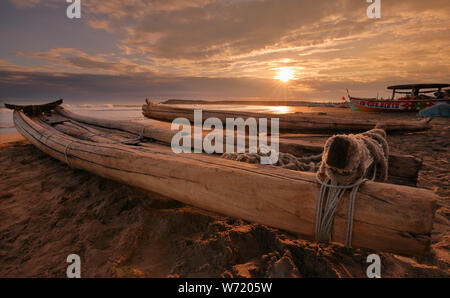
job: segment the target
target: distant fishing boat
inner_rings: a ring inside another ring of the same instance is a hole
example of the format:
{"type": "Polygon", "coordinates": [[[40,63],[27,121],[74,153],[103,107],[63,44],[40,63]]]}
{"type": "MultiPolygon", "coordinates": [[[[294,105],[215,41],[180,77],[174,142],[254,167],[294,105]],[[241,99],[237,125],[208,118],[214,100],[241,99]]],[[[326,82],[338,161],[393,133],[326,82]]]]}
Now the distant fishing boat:
{"type": "Polygon", "coordinates": [[[386,89],[392,90],[392,99],[362,98],[352,97],[347,90],[350,103],[360,111],[369,112],[382,112],[397,111],[414,112],[436,105],[441,104],[450,103],[450,89],[443,90],[443,88],[450,87],[450,84],[410,84],[406,85],[400,85],[390,86],[386,89]],[[402,97],[396,98],[396,94],[402,94],[402,97]],[[431,96],[426,94],[433,94],[431,96]]]}

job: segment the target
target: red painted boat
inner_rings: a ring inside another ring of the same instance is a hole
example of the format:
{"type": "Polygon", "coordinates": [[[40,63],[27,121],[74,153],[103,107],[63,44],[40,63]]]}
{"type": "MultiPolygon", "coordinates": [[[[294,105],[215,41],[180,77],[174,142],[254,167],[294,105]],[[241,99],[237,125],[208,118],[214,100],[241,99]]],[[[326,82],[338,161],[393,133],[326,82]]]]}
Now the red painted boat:
{"type": "Polygon", "coordinates": [[[435,105],[449,103],[450,105],[450,89],[443,90],[444,88],[450,87],[450,84],[411,84],[409,85],[403,85],[389,86],[387,89],[393,90],[392,97],[391,99],[386,100],[374,98],[359,98],[348,95],[350,102],[356,109],[366,112],[383,112],[396,111],[415,112],[435,105]],[[396,98],[398,94],[404,95],[402,97],[396,98]],[[427,95],[431,93],[434,96],[427,95]]]}

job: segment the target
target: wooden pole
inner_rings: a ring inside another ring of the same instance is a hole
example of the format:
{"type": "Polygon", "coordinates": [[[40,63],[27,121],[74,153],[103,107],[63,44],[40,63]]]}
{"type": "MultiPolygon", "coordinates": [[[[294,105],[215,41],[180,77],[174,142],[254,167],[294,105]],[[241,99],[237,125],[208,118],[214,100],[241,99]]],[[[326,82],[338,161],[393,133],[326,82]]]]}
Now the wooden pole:
{"type": "MultiPolygon", "coordinates": [[[[263,118],[269,119],[274,118],[279,118],[279,126],[280,132],[287,131],[312,133],[317,132],[325,132],[329,133],[338,132],[359,132],[371,130],[376,126],[377,122],[369,119],[346,119],[322,115],[308,115],[286,114],[277,115],[266,113],[259,113],[231,111],[202,110],[203,118],[210,118],[214,117],[220,119],[222,123],[226,123],[226,118],[242,118],[245,120],[251,117],[256,119],[263,118]]],[[[192,123],[194,123],[194,109],[174,107],[151,103],[148,102],[142,106],[144,116],[154,119],[165,121],[171,121],[180,117],[188,119],[192,123]]],[[[386,123],[386,131],[412,131],[425,130],[430,128],[428,121],[395,121],[393,120],[386,123]]]]}

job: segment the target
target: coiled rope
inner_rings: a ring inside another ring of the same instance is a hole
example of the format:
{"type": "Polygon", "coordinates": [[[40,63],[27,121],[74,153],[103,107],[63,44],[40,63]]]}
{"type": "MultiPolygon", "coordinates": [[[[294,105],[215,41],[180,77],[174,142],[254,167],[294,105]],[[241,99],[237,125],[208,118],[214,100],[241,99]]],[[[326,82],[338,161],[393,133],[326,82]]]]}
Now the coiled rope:
{"type": "MultiPolygon", "coordinates": [[[[315,172],[319,167],[322,154],[299,158],[289,153],[278,152],[278,161],[273,165],[287,169],[299,171],[304,171],[315,172]]],[[[263,152],[259,150],[255,153],[223,153],[221,157],[226,159],[239,161],[242,162],[259,164],[261,160],[261,157],[268,156],[270,155],[270,152],[263,152]]]]}

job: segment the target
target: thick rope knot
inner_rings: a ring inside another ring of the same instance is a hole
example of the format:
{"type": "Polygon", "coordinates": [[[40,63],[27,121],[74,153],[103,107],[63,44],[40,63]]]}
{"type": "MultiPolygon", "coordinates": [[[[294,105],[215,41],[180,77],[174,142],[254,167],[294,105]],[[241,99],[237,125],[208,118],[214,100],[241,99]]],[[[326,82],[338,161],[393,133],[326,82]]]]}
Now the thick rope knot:
{"type": "Polygon", "coordinates": [[[351,247],[353,226],[354,208],[355,204],[356,194],[360,186],[369,179],[385,181],[387,179],[388,167],[388,159],[389,151],[385,131],[381,129],[374,129],[364,133],[355,135],[336,135],[326,141],[322,158],[322,162],[316,177],[321,186],[319,194],[316,217],[316,225],[315,230],[316,240],[322,242],[329,242],[332,238],[333,222],[338,205],[347,189],[350,189],[347,225],[345,244],[346,247],[351,247]]]}
{"type": "Polygon", "coordinates": [[[328,177],[333,181],[343,185],[348,185],[353,183],[361,178],[367,177],[368,173],[373,173],[374,177],[369,177],[382,181],[387,180],[388,170],[388,159],[389,151],[385,131],[381,129],[375,129],[361,134],[353,135],[336,135],[328,139],[324,147],[321,165],[319,169],[319,176],[322,178],[328,177]]]}
{"type": "MultiPolygon", "coordinates": [[[[322,154],[306,157],[297,157],[287,153],[279,153],[278,160],[275,165],[283,168],[300,171],[307,171],[316,172],[317,181],[321,184],[317,208],[315,232],[316,240],[323,242],[331,242],[335,214],[338,206],[346,190],[350,190],[349,199],[348,217],[345,244],[347,248],[351,246],[353,226],[353,218],[356,194],[360,186],[368,179],[382,181],[387,180],[389,150],[385,130],[376,128],[364,133],[353,135],[335,135],[327,140],[322,154]]],[[[258,149],[257,153],[223,153],[222,158],[250,163],[260,163],[261,156],[269,156],[258,149]]]]}

